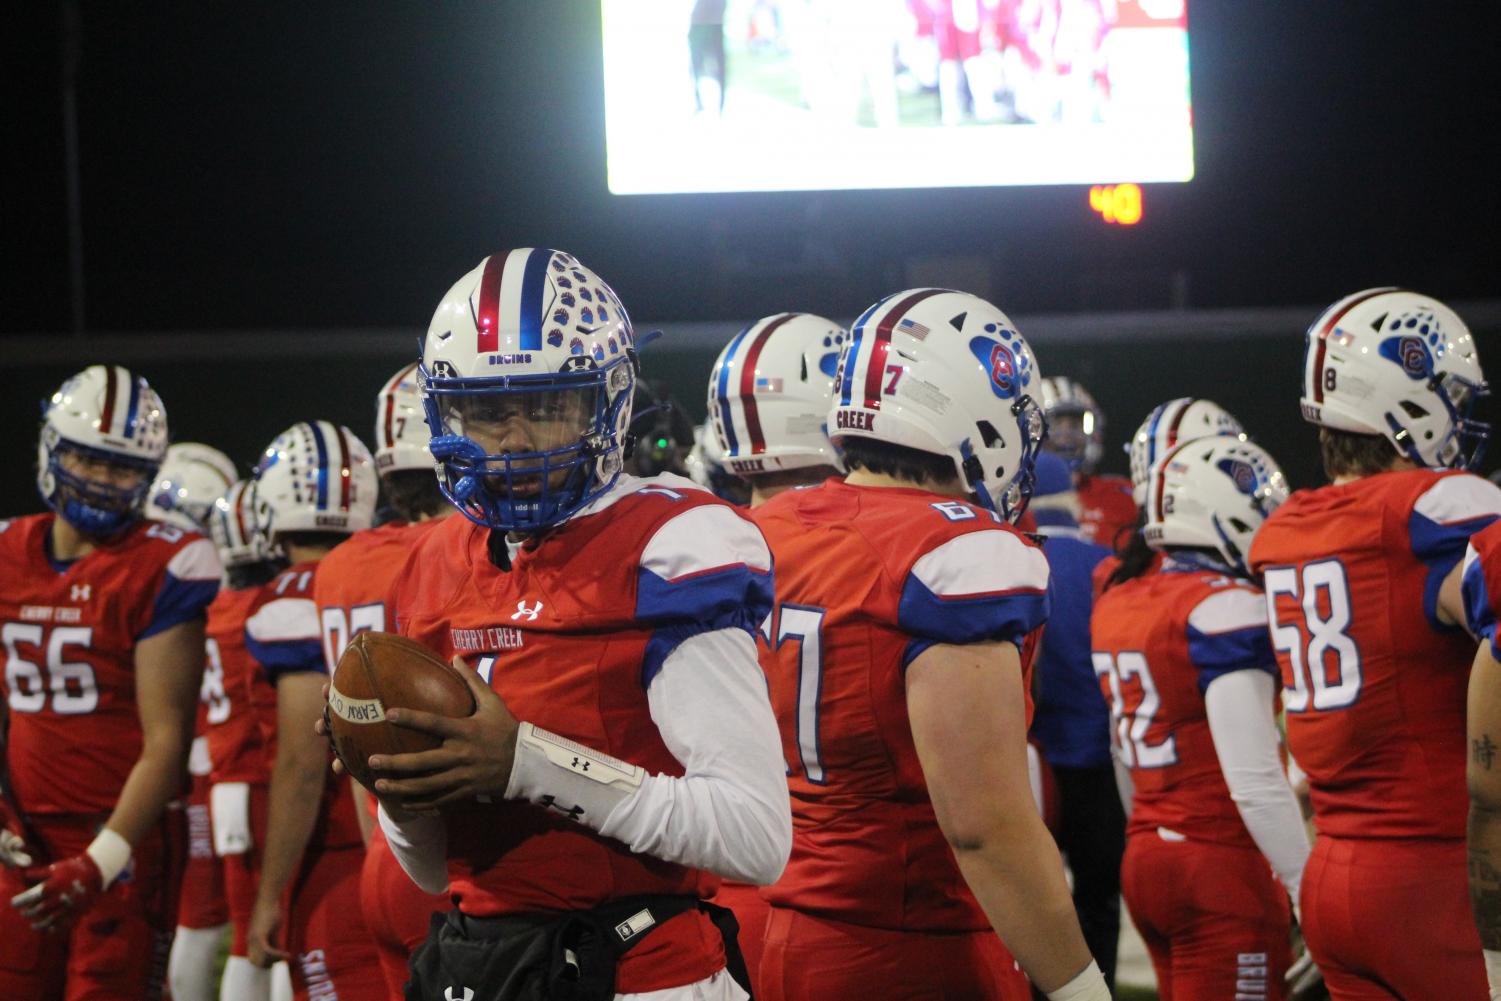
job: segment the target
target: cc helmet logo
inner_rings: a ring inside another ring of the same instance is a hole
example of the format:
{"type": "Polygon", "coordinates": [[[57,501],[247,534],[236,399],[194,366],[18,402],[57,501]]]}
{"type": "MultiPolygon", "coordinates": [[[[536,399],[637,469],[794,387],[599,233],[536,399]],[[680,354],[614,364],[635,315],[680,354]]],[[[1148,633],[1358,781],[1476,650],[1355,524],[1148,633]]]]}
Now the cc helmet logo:
{"type": "Polygon", "coordinates": [[[1379,350],[1382,356],[1400,365],[1407,376],[1415,380],[1425,379],[1433,374],[1433,357],[1428,347],[1420,337],[1413,335],[1386,338],[1381,344],[1379,350]]]}

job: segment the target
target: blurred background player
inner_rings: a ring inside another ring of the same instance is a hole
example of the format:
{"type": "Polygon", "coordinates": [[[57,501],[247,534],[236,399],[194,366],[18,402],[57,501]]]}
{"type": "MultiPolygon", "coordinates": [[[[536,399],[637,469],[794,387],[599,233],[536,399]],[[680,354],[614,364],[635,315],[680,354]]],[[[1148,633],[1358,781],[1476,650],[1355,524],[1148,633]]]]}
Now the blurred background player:
{"type": "Polygon", "coordinates": [[[630,319],[612,290],[568,253],[528,248],[492,255],[453,285],[433,314],[421,369],[433,454],[442,464],[441,489],[461,513],[424,534],[392,589],[399,632],[455,660],[477,701],[475,714],[458,720],[398,708],[387,718],[444,739],[437,751],[372,757],[387,839],[404,868],[429,892],[451,891],[454,906],[412,958],[409,996],[437,996],[460,985],[550,978],[547,944],[558,934],[600,996],[647,993],[656,1001],[743,999],[728,911],[705,903],[720,875],[765,885],[780,875],[792,838],[783,765],[752,635],[770,610],[770,555],[754,526],[689,480],[669,474],[641,480],[622,471],[638,364],[630,319]]]}
{"type": "MultiPolygon", "coordinates": [[[[374,459],[384,497],[384,523],[357,533],[331,551],[319,564],[313,593],[321,626],[325,660],[330,676],[350,639],[362,631],[395,631],[387,606],[390,587],[419,537],[454,510],[440,492],[428,446],[429,436],[414,362],[394,374],[377,393],[374,432],[374,459]]],[[[446,896],[425,893],[410,880],[395,859],[375,818],[374,796],[350,782],[367,847],[360,878],[360,898],[365,924],[376,944],[390,999],[401,1001],[410,953],[426,938],[432,913],[449,909],[446,896]]]]}
{"type": "Polygon", "coordinates": [[[672,398],[666,384],[652,385],[641,379],[636,385],[630,430],[632,446],[626,459],[626,472],[641,477],[651,477],[665,472],[683,476],[688,475],[686,459],[695,442],[693,426],[685,411],[672,398]]]}
{"type": "MultiPolygon", "coordinates": [[[[176,929],[168,964],[168,984],[174,1001],[207,1001],[217,996],[215,980],[221,942],[228,920],[222,869],[214,853],[209,803],[211,764],[205,735],[208,716],[220,684],[214,666],[206,660],[188,768],[191,785],[185,804],[188,840],[176,929]]],[[[169,446],[144,510],[148,518],[208,537],[208,520],[216,502],[237,479],[233,462],[217,448],[196,442],[180,442],[169,446]]]]}
{"type": "Polygon", "coordinates": [[[1096,475],[1096,470],[1103,455],[1105,435],[1104,416],[1091,394],[1079,383],[1066,377],[1051,377],[1043,380],[1038,394],[1047,419],[1048,435],[1043,448],[1065,460],[1074,472],[1074,483],[1080,505],[1079,521],[1083,538],[1112,548],[1135,523],[1137,511],[1127,479],[1117,476],[1096,475]]]}
{"type": "Polygon", "coordinates": [[[1467,628],[1480,641],[1472,666],[1467,699],[1467,782],[1470,800],[1467,833],[1467,853],[1470,899],[1491,997],[1501,996],[1501,760],[1501,661],[1497,648],[1498,607],[1501,603],[1501,520],[1472,536],[1463,566],[1463,592],[1467,628]]]}
{"type": "Polygon", "coordinates": [[[1126,447],[1129,457],[1132,497],[1139,511],[1132,533],[1118,537],[1111,546],[1116,551],[1097,566],[1093,580],[1096,596],[1109,584],[1133,579],[1161,564],[1162,553],[1148,546],[1141,534],[1149,479],[1156,460],[1187,441],[1222,434],[1247,439],[1239,421],[1213,401],[1201,398],[1181,397],[1166,402],[1153,409],[1139,426],[1126,447]]]}
{"type": "Polygon", "coordinates": [[[841,462],[828,437],[826,424],[839,353],[849,334],[834,322],[810,313],[777,313],[748,325],[722,350],[712,369],[708,386],[707,407],[720,463],[751,486],[750,507],[754,507],[788,488],[815,484],[843,472],[841,462]]]}
{"type": "Polygon", "coordinates": [[[1166,556],[1161,568],[1110,587],[1096,602],[1091,625],[1094,667],[1112,710],[1118,753],[1130,769],[1134,793],[1121,879],[1131,915],[1148,948],[1163,1001],[1241,996],[1272,999],[1287,997],[1291,915],[1309,848],[1301,812],[1283,771],[1277,717],[1277,674],[1262,593],[1250,582],[1245,558],[1259,525],[1288,495],[1281,470],[1261,448],[1233,437],[1215,436],[1188,443],[1160,458],[1150,479],[1145,539],[1166,556]]]}
{"type": "Polygon", "coordinates": [[[743,507],[748,505],[750,497],[749,485],[743,480],[728,472],[723,463],[722,451],[712,425],[712,419],[707,419],[694,430],[694,443],[684,461],[687,476],[696,483],[735,506],[743,507]]]}
{"type": "Polygon", "coordinates": [[[167,419],[161,401],[144,379],[119,366],[95,365],[66,380],[45,406],[38,451],[37,483],[49,512],[0,523],[0,630],[9,655],[3,685],[9,709],[3,776],[4,825],[15,837],[0,862],[0,997],[45,999],[92,996],[156,998],[162,994],[175,919],[185,833],[180,812],[165,809],[182,791],[203,662],[203,617],[218,587],[219,565],[209,541],[174,526],[141,521],[141,513],[167,448],[167,419]]]}
{"type": "Polygon", "coordinates": [[[1475,644],[1462,632],[1461,563],[1470,536],[1501,514],[1501,489],[1469,473],[1490,430],[1469,415],[1485,384],[1474,342],[1460,317],[1438,300],[1397,289],[1375,287],[1341,299],[1322,313],[1307,331],[1301,406],[1304,418],[1317,425],[1324,467],[1332,485],[1297,492],[1263,525],[1252,548],[1250,566],[1265,582],[1272,636],[1283,675],[1287,740],[1310,784],[1317,835],[1302,886],[1301,920],[1307,945],[1335,1001],[1381,997],[1485,998],[1486,982],[1475,925],[1466,901],[1464,687],[1475,644]]]}
{"type": "Polygon", "coordinates": [[[207,613],[204,689],[209,693],[206,735],[210,764],[212,831],[232,932],[219,990],[220,1001],[266,1001],[275,996],[290,998],[290,976],[285,962],[269,972],[249,962],[248,931],[260,875],[265,836],[266,803],[275,746],[277,719],[276,689],[246,648],[246,621],[262,598],[261,589],[286,568],[285,558],[271,547],[257,526],[253,480],[239,480],[216,502],[209,518],[209,530],[224,569],[223,585],[207,613]],[[280,995],[272,993],[274,984],[283,988],[280,995]]]}
{"type": "MultiPolygon", "coordinates": [[[[807,313],[777,313],[750,324],[725,346],[711,370],[707,391],[708,430],[714,439],[714,454],[733,475],[750,487],[749,507],[754,508],[785,490],[815,485],[832,476],[842,475],[842,465],[825,431],[840,348],[849,334],[832,321],[807,313]]],[[[726,879],[714,900],[734,910],[740,929],[739,939],[755,994],[761,993],[756,983],[769,907],[758,887],[726,879]]]]}
{"type": "Polygon", "coordinates": [[[1109,707],[1101,698],[1090,650],[1091,574],[1110,553],[1106,547],[1080,539],[1078,500],[1066,462],[1044,451],[1036,459],[1036,477],[1029,513],[1033,514],[1050,570],[1048,627],[1037,649],[1032,680],[1037,704],[1030,732],[1053,776],[1058,798],[1055,837],[1072,873],[1072,896],[1084,938],[1113,991],[1120,926],[1120,865],[1125,846],[1125,818],[1112,760],[1109,707]]]}
{"type": "Polygon", "coordinates": [[[288,567],[260,589],[245,621],[245,648],[276,689],[275,756],[269,783],[264,833],[252,827],[252,835],[263,847],[256,897],[248,931],[248,959],[263,969],[282,959],[290,963],[295,999],[337,997],[351,1001],[385,998],[386,986],[375,949],[360,913],[360,871],[365,851],[348,779],[330,772],[330,750],[312,729],[324,702],[322,691],[328,677],[318,616],[313,597],[319,561],[351,534],[371,527],[378,488],[372,457],[349,429],[322,420],[296,423],[269,444],[257,468],[254,491],[258,531],[285,556],[288,567]]]}
{"type": "Polygon", "coordinates": [[[1029,395],[1041,378],[1029,348],[1000,310],[973,295],[937,289],[917,289],[888,296],[861,314],[839,363],[828,427],[849,471],[846,479],[783,493],[757,508],[755,519],[771,546],[777,571],[776,614],[763,625],[769,648],[763,661],[782,734],[795,826],[793,854],[783,878],[764,892],[772,906],[759,978],[764,999],[899,997],[1030,998],[1030,989],[1007,946],[1051,999],[1105,999],[1110,993],[1079,932],[1061,861],[1031,796],[1026,738],[1029,711],[1022,652],[1046,617],[1047,562],[1041,552],[1006,523],[1024,505],[1044,428],[1041,410],[1029,395]]]}

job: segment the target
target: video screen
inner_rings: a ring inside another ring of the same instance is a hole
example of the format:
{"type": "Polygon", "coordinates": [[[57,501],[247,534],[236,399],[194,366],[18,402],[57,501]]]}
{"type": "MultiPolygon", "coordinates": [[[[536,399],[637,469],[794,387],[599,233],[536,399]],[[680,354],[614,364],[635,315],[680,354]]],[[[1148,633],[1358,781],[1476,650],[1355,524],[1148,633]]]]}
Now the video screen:
{"type": "Polygon", "coordinates": [[[1194,175],[1186,0],[602,0],[608,185],[617,194],[1182,182],[1194,175]]]}

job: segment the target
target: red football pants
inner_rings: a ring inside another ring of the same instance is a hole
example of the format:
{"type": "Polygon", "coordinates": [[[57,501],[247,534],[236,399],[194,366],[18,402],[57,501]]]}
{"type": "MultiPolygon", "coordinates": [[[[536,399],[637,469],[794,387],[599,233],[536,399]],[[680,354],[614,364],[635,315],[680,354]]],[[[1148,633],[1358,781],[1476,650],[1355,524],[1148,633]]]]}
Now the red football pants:
{"type": "Polygon", "coordinates": [[[1285,973],[1291,960],[1290,937],[1291,903],[1262,855],[1254,849],[1187,840],[1167,840],[1152,831],[1129,836],[1122,865],[1122,891],[1132,919],[1147,946],[1155,970],[1161,1001],[1280,1001],[1286,997],[1285,973]]]}
{"type": "Polygon", "coordinates": [[[296,1001],[337,997],[341,1001],[384,1001],[389,996],[375,945],[362,917],[360,897],[360,875],[365,852],[361,845],[337,848],[312,848],[304,857],[302,866],[289,889],[286,904],[286,947],[292,955],[290,963],[296,1001]]]}
{"type": "Polygon", "coordinates": [[[223,868],[220,859],[214,854],[209,803],[210,782],[207,776],[194,776],[185,811],[187,824],[188,848],[178,912],[178,925],[185,928],[202,929],[214,928],[229,922],[223,868]]]}
{"type": "Polygon", "coordinates": [[[1485,1001],[1489,996],[1479,940],[1468,899],[1466,851],[1464,841],[1401,841],[1344,839],[1318,836],[1302,882],[1301,905],[1305,941],[1335,1001],[1485,1001]]]}
{"type": "Polygon", "coordinates": [[[414,884],[395,858],[381,828],[376,824],[365,854],[360,881],[360,900],[365,921],[379,955],[382,972],[392,1001],[402,1001],[404,986],[408,978],[408,964],[411,953],[427,939],[430,917],[433,912],[450,910],[451,906],[448,896],[427,894],[414,884]]]}
{"type": "MultiPolygon", "coordinates": [[[[168,956],[175,928],[185,837],[181,810],[169,810],[159,830],[134,847],[131,863],[124,874],[70,928],[56,933],[36,933],[8,900],[27,887],[15,871],[0,866],[0,998],[33,1001],[116,1001],[123,998],[156,1000],[164,991],[168,956]]],[[[96,834],[102,819],[31,817],[31,823],[48,860],[55,861],[81,854],[96,834]]]]}
{"type": "Polygon", "coordinates": [[[832,999],[899,1001],[1031,1001],[1030,984],[998,937],[991,931],[944,934],[908,932],[869,928],[771,906],[758,978],[758,1001],[826,1001],[832,999]]]}
{"type": "Polygon", "coordinates": [[[755,885],[724,880],[712,900],[713,904],[731,909],[739,926],[738,943],[751,981],[753,997],[760,998],[762,993],[759,983],[759,968],[763,954],[767,923],[771,909],[755,885]]]}

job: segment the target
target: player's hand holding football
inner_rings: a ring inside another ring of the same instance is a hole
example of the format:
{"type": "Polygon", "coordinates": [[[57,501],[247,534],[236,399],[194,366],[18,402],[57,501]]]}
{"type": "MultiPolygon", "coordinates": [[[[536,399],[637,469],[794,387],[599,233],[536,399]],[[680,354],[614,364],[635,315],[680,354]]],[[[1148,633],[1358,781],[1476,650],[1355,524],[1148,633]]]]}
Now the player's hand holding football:
{"type": "Polygon", "coordinates": [[[65,928],[92,905],[105,888],[99,865],[86,852],[45,867],[38,867],[24,872],[25,879],[36,884],[11,898],[10,903],[39,931],[65,928]]]}
{"type": "Polygon", "coordinates": [[[384,803],[409,811],[422,812],[471,801],[480,796],[503,797],[510,779],[519,724],[498,694],[457,656],[452,662],[472,692],[476,708],[472,715],[462,718],[446,717],[407,708],[387,709],[387,720],[399,726],[428,733],[444,741],[441,747],[428,751],[395,755],[373,755],[369,766],[383,775],[376,783],[375,793],[384,803]]]}

